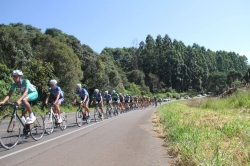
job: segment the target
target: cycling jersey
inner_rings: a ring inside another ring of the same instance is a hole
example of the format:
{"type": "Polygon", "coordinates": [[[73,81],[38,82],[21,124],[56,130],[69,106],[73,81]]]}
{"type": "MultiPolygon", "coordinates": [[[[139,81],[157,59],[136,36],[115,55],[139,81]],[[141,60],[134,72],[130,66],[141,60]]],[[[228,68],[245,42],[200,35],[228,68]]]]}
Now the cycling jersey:
{"type": "Polygon", "coordinates": [[[119,97],[120,96],[116,93],[112,93],[111,96],[113,101],[117,101],[119,97]]]}
{"type": "Polygon", "coordinates": [[[50,94],[54,96],[52,97],[56,97],[59,92],[60,92],[59,100],[60,99],[64,97],[64,93],[63,92],[59,86],[56,86],[55,89],[52,89],[51,86],[48,90],[48,94],[50,94]]]}
{"type": "Polygon", "coordinates": [[[37,91],[34,85],[32,85],[28,79],[21,79],[21,87],[20,87],[15,83],[12,84],[10,88],[11,91],[14,91],[15,89],[20,92],[23,93],[25,89],[28,89],[28,94],[33,93],[31,92],[35,92],[37,91]]]}
{"type": "Polygon", "coordinates": [[[126,95],[125,100],[125,102],[129,102],[130,101],[130,97],[129,96],[127,97],[126,95]]]}
{"type": "Polygon", "coordinates": [[[38,97],[38,93],[35,86],[33,84],[32,85],[28,79],[21,79],[21,85],[20,87],[15,83],[12,84],[10,88],[11,91],[14,91],[15,89],[20,92],[23,93],[24,93],[25,89],[28,89],[28,93],[27,95],[28,101],[33,101],[37,99],[38,97]]]}
{"type": "Polygon", "coordinates": [[[104,95],[104,97],[108,103],[112,98],[110,94],[106,94],[108,95],[104,95]]]}
{"type": "Polygon", "coordinates": [[[130,96],[130,102],[133,102],[133,96],[130,96]]]}
{"type": "Polygon", "coordinates": [[[122,102],[124,101],[124,97],[122,96],[119,97],[121,103],[122,102]]]}
{"type": "Polygon", "coordinates": [[[80,92],[77,90],[76,91],[76,95],[78,95],[82,98],[80,99],[84,99],[84,98],[86,94],[87,98],[89,98],[89,94],[85,88],[82,88],[80,92]]]}
{"type": "Polygon", "coordinates": [[[101,93],[96,94],[95,92],[92,97],[93,99],[93,101],[97,101],[100,102],[102,96],[101,93]]]}

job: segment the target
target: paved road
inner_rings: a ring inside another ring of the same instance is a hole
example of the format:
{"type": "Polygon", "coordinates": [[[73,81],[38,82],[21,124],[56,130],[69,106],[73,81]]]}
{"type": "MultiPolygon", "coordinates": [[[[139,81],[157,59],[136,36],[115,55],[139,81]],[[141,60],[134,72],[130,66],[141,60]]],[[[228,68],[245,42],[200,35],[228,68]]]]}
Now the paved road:
{"type": "Polygon", "coordinates": [[[63,131],[56,129],[55,132],[50,135],[46,135],[39,141],[35,141],[31,138],[21,140],[19,145],[17,145],[14,149],[6,150],[0,147],[0,165],[3,166],[17,165],[24,166],[34,165],[38,166],[51,165],[63,166],[74,165],[81,165],[94,166],[98,165],[105,166],[156,166],[170,165],[171,160],[167,153],[166,149],[162,146],[163,140],[155,137],[156,133],[152,131],[153,128],[151,120],[155,107],[152,106],[145,109],[138,109],[98,123],[92,122],[90,124],[79,127],[75,124],[75,114],[68,114],[68,128],[63,131]]]}

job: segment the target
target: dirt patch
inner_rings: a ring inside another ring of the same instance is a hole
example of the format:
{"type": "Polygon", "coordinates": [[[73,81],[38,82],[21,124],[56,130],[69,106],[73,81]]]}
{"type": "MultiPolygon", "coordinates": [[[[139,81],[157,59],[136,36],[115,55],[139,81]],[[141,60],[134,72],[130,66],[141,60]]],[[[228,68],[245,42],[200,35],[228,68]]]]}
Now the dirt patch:
{"type": "Polygon", "coordinates": [[[215,98],[201,97],[203,98],[195,99],[187,100],[184,104],[190,107],[200,107],[202,103],[208,100],[215,100],[215,98]]]}

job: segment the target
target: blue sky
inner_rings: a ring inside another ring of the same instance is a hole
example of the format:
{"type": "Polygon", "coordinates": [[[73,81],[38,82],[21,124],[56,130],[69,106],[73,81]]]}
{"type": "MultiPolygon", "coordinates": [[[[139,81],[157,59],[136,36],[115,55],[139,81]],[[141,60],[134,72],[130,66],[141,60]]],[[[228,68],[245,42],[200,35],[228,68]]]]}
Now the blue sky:
{"type": "Polygon", "coordinates": [[[55,28],[59,29],[64,33],[74,36],[80,40],[82,44],[88,45],[99,54],[105,47],[117,48],[115,47],[123,47],[138,46],[140,41],[144,41],[149,33],[155,40],[158,34],[163,37],[167,34],[172,40],[175,39],[183,42],[186,46],[196,43],[214,51],[220,50],[233,51],[242,55],[246,55],[250,61],[250,0],[152,0],[65,0],[2,0],[0,9],[0,24],[7,24],[20,22],[24,24],[28,24],[41,29],[44,34],[46,28],[55,28]]]}

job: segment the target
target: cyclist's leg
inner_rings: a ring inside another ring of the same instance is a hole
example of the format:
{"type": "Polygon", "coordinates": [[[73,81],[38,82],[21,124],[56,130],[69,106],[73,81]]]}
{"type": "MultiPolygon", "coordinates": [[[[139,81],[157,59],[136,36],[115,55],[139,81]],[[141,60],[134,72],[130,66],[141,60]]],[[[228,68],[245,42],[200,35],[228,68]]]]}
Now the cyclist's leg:
{"type": "Polygon", "coordinates": [[[99,102],[99,107],[101,111],[102,115],[102,120],[104,117],[103,118],[104,113],[103,106],[103,102],[101,102],[100,104],[99,102]]]}
{"type": "MultiPolygon", "coordinates": [[[[27,121],[28,124],[33,123],[36,119],[35,115],[33,114],[31,106],[29,102],[29,101],[33,101],[37,99],[38,97],[38,92],[36,91],[37,92],[30,93],[24,98],[23,98],[22,102],[29,113],[29,119],[27,121]]],[[[25,112],[24,113],[25,115],[25,112]]]]}
{"type": "Polygon", "coordinates": [[[84,104],[84,107],[90,116],[90,110],[88,106],[89,104],[89,99],[87,99],[84,104]]]}
{"type": "Polygon", "coordinates": [[[59,99],[57,103],[55,103],[56,108],[56,112],[58,115],[58,123],[61,123],[62,122],[61,113],[60,106],[64,100],[64,98],[60,98],[62,99],[59,99]]]}

